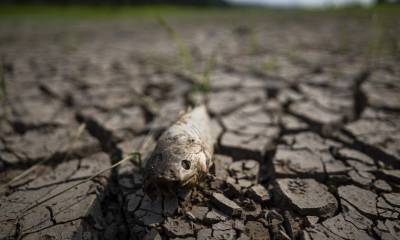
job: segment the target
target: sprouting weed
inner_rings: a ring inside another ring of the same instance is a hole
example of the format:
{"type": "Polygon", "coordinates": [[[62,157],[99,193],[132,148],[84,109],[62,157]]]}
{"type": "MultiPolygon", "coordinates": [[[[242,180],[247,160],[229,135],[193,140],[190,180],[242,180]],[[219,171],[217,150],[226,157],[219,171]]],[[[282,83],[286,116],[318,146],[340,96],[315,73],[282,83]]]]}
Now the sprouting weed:
{"type": "Polygon", "coordinates": [[[197,77],[197,81],[196,79],[194,86],[193,84],[193,91],[197,92],[208,93],[210,89],[210,78],[211,72],[213,69],[215,65],[216,59],[216,51],[213,51],[208,59],[203,71],[201,77],[197,77]]]}
{"type": "Polygon", "coordinates": [[[257,32],[253,30],[249,32],[249,42],[250,50],[250,54],[255,54],[259,52],[260,50],[260,44],[258,39],[257,32]]]}
{"type": "Polygon", "coordinates": [[[209,92],[210,86],[210,78],[211,72],[215,65],[216,57],[216,51],[213,51],[208,59],[204,68],[203,72],[200,74],[195,73],[193,67],[193,58],[188,48],[184,43],[177,31],[172,28],[165,19],[158,15],[158,21],[160,25],[164,28],[176,45],[179,50],[179,55],[182,65],[187,72],[190,76],[190,78],[193,82],[192,92],[196,92],[205,93],[209,92]]]}
{"type": "Polygon", "coordinates": [[[165,19],[160,16],[157,17],[158,22],[162,28],[166,31],[175,44],[179,51],[179,56],[181,63],[184,68],[190,72],[192,72],[193,68],[192,66],[193,60],[192,56],[188,48],[184,43],[182,39],[178,33],[171,27],[165,19]]]}
{"type": "Polygon", "coordinates": [[[299,54],[297,50],[296,46],[292,45],[289,49],[287,55],[288,59],[292,62],[295,62],[299,60],[299,54]]]}
{"type": "Polygon", "coordinates": [[[278,67],[278,61],[276,57],[272,57],[268,59],[266,59],[263,63],[262,68],[266,73],[270,73],[276,71],[278,67]]]}

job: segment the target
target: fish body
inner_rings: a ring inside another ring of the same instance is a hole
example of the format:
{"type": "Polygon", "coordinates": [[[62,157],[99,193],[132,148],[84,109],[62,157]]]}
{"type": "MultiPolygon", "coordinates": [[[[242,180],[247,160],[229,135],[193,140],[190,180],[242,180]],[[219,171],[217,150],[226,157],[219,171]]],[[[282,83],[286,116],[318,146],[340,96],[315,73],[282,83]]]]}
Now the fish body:
{"type": "Polygon", "coordinates": [[[178,120],[163,133],[160,137],[153,153],[147,161],[145,169],[145,190],[154,187],[161,190],[170,192],[175,190],[179,187],[191,186],[198,182],[209,170],[212,164],[213,146],[213,140],[211,135],[210,122],[205,106],[199,106],[180,116],[178,120]]]}

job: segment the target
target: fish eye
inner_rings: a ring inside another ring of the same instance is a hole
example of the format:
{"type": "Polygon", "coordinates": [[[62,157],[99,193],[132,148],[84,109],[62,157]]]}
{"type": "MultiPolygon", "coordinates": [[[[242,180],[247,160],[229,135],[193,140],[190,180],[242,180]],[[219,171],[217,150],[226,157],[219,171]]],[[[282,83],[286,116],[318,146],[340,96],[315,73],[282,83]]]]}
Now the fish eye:
{"type": "Polygon", "coordinates": [[[185,159],[186,160],[182,160],[181,163],[182,167],[187,170],[189,170],[191,166],[191,162],[190,161],[185,159]]]}

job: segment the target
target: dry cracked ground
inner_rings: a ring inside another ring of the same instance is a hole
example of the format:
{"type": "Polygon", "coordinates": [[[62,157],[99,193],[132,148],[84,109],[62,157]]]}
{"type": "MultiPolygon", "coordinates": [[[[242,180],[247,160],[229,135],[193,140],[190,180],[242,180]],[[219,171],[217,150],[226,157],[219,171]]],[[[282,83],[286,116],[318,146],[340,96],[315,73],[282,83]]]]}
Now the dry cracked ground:
{"type": "Polygon", "coordinates": [[[180,37],[174,40],[156,20],[66,21],[1,21],[0,44],[3,96],[0,131],[0,239],[278,239],[400,239],[400,74],[398,48],[399,25],[378,29],[369,16],[289,15],[275,15],[271,16],[245,17],[236,16],[186,17],[167,19],[180,37]],[[184,110],[199,99],[205,100],[212,120],[213,133],[216,138],[214,166],[209,176],[193,190],[179,190],[177,196],[149,198],[144,192],[141,165],[136,161],[130,161],[81,184],[77,184],[103,169],[108,168],[133,151],[140,149],[143,161],[151,151],[160,133],[184,110]],[[211,66],[209,82],[199,87],[198,77],[211,66]],[[189,55],[179,54],[179,40],[187,46],[189,55]],[[190,71],[188,61],[192,62],[190,71]]]}

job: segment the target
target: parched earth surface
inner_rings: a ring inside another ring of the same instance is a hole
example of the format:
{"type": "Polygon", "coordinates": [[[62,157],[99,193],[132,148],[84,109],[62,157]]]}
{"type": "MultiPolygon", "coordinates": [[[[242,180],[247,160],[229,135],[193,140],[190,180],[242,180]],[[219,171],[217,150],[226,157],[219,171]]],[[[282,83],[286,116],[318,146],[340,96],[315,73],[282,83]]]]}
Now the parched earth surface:
{"type": "Polygon", "coordinates": [[[76,20],[64,21],[1,21],[0,48],[2,71],[2,104],[0,134],[0,239],[315,239],[400,239],[400,73],[398,53],[400,30],[399,25],[378,28],[370,16],[276,15],[263,17],[223,16],[166,18],[180,37],[174,40],[155,19],[82,21],[76,20]],[[150,198],[143,191],[143,173],[140,162],[133,160],[82,183],[77,184],[134,152],[140,150],[143,162],[153,148],[158,136],[183,110],[199,101],[205,101],[212,120],[212,132],[216,139],[214,166],[209,176],[192,190],[179,190],[176,196],[150,198]],[[198,83],[203,71],[210,74],[209,83],[198,83]],[[185,44],[188,51],[177,52],[185,44]]]}

